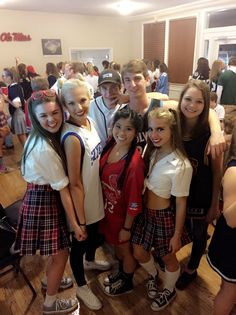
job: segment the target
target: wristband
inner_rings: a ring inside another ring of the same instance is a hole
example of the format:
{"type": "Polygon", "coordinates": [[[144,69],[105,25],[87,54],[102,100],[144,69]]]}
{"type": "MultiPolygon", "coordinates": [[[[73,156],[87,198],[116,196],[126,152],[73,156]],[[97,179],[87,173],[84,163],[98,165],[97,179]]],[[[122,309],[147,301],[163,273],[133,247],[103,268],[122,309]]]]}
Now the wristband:
{"type": "Polygon", "coordinates": [[[123,227],[122,229],[128,232],[132,231],[131,230],[131,228],[129,228],[123,227]]]}

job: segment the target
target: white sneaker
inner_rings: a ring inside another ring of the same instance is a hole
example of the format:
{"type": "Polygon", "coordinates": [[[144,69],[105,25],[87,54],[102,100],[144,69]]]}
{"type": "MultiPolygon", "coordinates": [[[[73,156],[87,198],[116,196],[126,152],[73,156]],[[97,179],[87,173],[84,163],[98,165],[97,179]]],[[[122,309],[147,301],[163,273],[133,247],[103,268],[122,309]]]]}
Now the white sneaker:
{"type": "Polygon", "coordinates": [[[88,286],[87,284],[83,286],[77,288],[77,290],[76,294],[79,299],[83,301],[86,306],[91,310],[98,310],[102,308],[102,304],[100,301],[94,294],[88,286]]]}
{"type": "Polygon", "coordinates": [[[84,260],[84,270],[97,270],[106,271],[110,269],[111,268],[111,264],[108,262],[103,260],[99,260],[89,261],[84,260]]]}

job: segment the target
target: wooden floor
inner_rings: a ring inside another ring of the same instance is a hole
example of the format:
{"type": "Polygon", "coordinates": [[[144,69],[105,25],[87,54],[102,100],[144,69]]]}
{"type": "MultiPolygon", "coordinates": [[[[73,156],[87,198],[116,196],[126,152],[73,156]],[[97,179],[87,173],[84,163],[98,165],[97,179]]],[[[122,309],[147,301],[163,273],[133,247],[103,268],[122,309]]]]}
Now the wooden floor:
{"type": "MultiPolygon", "coordinates": [[[[0,315],[37,315],[42,314],[41,310],[44,296],[41,290],[40,280],[43,276],[46,263],[46,259],[38,256],[32,257],[23,257],[21,266],[29,278],[37,293],[36,298],[31,302],[32,294],[21,275],[16,275],[13,271],[0,277],[0,315]]],[[[141,267],[136,271],[134,279],[135,287],[133,292],[116,298],[110,298],[103,293],[101,284],[105,273],[99,274],[99,272],[88,272],[87,276],[90,284],[96,294],[101,300],[103,304],[103,308],[99,311],[95,312],[90,311],[80,302],[80,308],[72,313],[74,315],[90,315],[94,314],[101,315],[147,315],[158,314],[150,309],[150,301],[147,297],[145,289],[145,283],[147,279],[147,275],[141,267]]],[[[219,288],[220,283],[220,279],[216,273],[210,268],[204,255],[202,259],[198,272],[198,276],[195,282],[184,292],[178,291],[176,299],[173,302],[167,309],[157,313],[159,314],[170,315],[212,315],[213,299],[219,288]]],[[[9,174],[0,175],[0,202],[6,207],[24,194],[25,188],[25,183],[22,179],[16,163],[20,157],[20,146],[16,141],[15,146],[15,151],[8,151],[6,154],[7,165],[17,169],[9,174]]],[[[178,253],[178,257],[181,263],[185,262],[190,252],[189,244],[178,253]]],[[[105,248],[97,250],[97,257],[112,260],[111,254],[105,248]]],[[[76,292],[76,284],[72,288],[59,293],[60,296],[66,297],[75,296],[76,292]]],[[[71,270],[69,264],[67,263],[65,274],[71,276],[71,270]]],[[[211,226],[210,233],[214,230],[211,226]]]]}

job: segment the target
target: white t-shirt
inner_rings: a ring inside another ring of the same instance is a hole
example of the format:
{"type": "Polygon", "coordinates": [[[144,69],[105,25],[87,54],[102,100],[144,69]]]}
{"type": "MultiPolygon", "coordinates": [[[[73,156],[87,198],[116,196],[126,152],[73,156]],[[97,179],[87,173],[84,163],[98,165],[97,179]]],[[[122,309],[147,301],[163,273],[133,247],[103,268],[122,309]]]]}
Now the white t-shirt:
{"type": "Polygon", "coordinates": [[[76,126],[69,123],[65,123],[63,127],[61,138],[63,142],[68,134],[73,133],[79,136],[82,141],[84,145],[84,154],[82,162],[82,179],[84,191],[84,207],[86,220],[86,224],[92,224],[101,220],[104,216],[104,206],[103,201],[101,184],[99,174],[99,165],[100,157],[102,150],[100,139],[98,135],[94,126],[93,122],[89,119],[91,127],[91,131],[87,130],[87,129],[76,126]]]}
{"type": "Polygon", "coordinates": [[[154,159],[154,155],[151,159],[150,168],[151,172],[149,176],[145,180],[145,186],[154,193],[159,196],[163,198],[169,199],[171,195],[178,197],[189,196],[189,190],[192,177],[192,166],[187,158],[181,159],[175,151],[174,151],[157,162],[153,165],[154,159]]]}
{"type": "Polygon", "coordinates": [[[214,109],[216,113],[218,118],[220,119],[218,120],[223,120],[225,116],[225,110],[223,106],[219,104],[217,104],[217,105],[214,109]]]}
{"type": "Polygon", "coordinates": [[[88,75],[84,77],[86,82],[90,84],[93,88],[94,93],[98,91],[98,76],[94,75],[93,76],[89,75],[88,75]]]}
{"type": "Polygon", "coordinates": [[[102,147],[104,147],[109,136],[111,135],[112,131],[112,124],[114,116],[117,110],[120,109],[120,105],[116,105],[115,108],[109,109],[106,106],[103,100],[103,96],[101,96],[92,101],[91,101],[89,109],[89,116],[94,120],[96,129],[101,140],[102,147]]]}
{"type": "MultiPolygon", "coordinates": [[[[29,146],[27,152],[30,152],[26,158],[25,165],[25,169],[22,164],[21,169],[24,178],[27,182],[36,184],[40,185],[44,185],[48,184],[55,190],[61,190],[69,184],[69,180],[65,173],[62,163],[61,159],[51,146],[43,139],[39,138],[36,143],[34,147],[33,147],[34,142],[33,138],[29,146]],[[32,151],[30,151],[33,146],[32,151]]],[[[29,136],[25,145],[27,144],[30,138],[29,136]]]]}

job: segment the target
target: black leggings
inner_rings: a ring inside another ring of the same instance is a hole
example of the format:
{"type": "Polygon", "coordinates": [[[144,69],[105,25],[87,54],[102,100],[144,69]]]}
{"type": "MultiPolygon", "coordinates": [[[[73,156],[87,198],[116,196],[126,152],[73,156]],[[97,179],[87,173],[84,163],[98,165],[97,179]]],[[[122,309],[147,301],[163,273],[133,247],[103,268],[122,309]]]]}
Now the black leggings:
{"type": "Polygon", "coordinates": [[[84,271],[83,258],[84,254],[87,261],[93,261],[95,257],[95,252],[97,248],[101,245],[104,239],[98,232],[98,222],[95,223],[87,226],[86,227],[88,236],[86,240],[82,241],[77,241],[77,240],[72,234],[72,245],[70,253],[70,263],[73,274],[78,286],[82,286],[86,284],[85,276],[84,271]]]}
{"type": "Polygon", "coordinates": [[[190,259],[187,265],[189,269],[193,270],[197,269],[200,263],[201,258],[204,253],[206,249],[207,241],[207,233],[208,223],[207,223],[205,218],[201,219],[199,219],[187,218],[185,224],[186,227],[189,234],[192,238],[193,242],[191,254],[190,259]]]}

